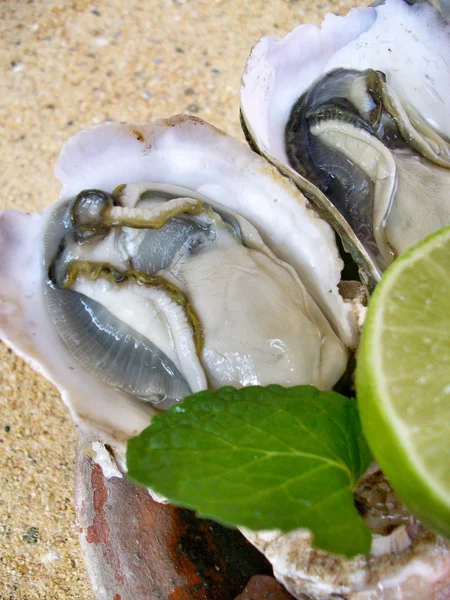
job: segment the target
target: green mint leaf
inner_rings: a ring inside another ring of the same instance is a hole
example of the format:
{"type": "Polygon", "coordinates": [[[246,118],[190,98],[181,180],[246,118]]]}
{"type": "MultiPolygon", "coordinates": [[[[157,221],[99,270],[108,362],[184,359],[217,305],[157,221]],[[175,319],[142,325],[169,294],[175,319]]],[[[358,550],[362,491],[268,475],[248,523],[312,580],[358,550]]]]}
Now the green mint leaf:
{"type": "Polygon", "coordinates": [[[128,476],[132,481],[160,493],[176,505],[196,510],[199,516],[213,519],[223,524],[243,526],[255,530],[278,528],[285,532],[301,527],[312,530],[315,546],[327,551],[349,556],[369,552],[371,540],[370,531],[359,516],[353,502],[353,491],[359,479],[371,462],[371,456],[362,434],[356,402],[333,392],[322,392],[311,386],[284,387],[271,385],[267,387],[250,387],[239,389],[224,387],[214,392],[206,391],[185,398],[182,403],[154,417],[150,426],[139,435],[128,442],[127,455],[128,476]]]}

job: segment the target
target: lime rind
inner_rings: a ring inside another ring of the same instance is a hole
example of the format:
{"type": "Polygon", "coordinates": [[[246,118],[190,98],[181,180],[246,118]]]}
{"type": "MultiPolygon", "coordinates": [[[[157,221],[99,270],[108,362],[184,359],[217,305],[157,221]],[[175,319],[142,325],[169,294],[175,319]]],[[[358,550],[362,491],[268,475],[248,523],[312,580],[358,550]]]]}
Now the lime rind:
{"type": "MultiPolygon", "coordinates": [[[[363,430],[371,450],[399,497],[412,512],[437,532],[450,537],[450,482],[437,477],[438,469],[430,468],[429,455],[424,461],[424,456],[416,446],[414,437],[397,411],[392,398],[392,386],[383,375],[385,370],[381,341],[385,328],[391,298],[393,294],[402,292],[398,285],[403,275],[410,269],[420,270],[419,266],[438,250],[448,247],[449,271],[439,292],[445,294],[445,287],[449,287],[448,298],[448,310],[450,314],[450,226],[433,234],[396,260],[386,272],[371,299],[363,330],[356,370],[356,389],[363,430]]],[[[448,447],[445,443],[432,461],[450,461],[448,447]]],[[[443,320],[448,322],[450,315],[443,314],[443,320]]],[[[450,417],[450,394],[447,413],[450,417]]],[[[416,372],[410,376],[416,378],[421,376],[416,372]]],[[[446,274],[445,266],[440,265],[446,274]]],[[[444,469],[441,473],[450,472],[444,469]]]]}

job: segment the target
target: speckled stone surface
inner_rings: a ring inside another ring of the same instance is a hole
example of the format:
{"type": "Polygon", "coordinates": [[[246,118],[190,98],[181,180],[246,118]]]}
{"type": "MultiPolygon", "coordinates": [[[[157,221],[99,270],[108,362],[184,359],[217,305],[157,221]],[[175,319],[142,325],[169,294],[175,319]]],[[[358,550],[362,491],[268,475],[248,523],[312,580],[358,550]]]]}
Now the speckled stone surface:
{"type": "MultiPolygon", "coordinates": [[[[216,0],[155,0],[122,2],[114,0],[92,4],[85,0],[60,1],[6,0],[0,4],[0,91],[0,207],[34,211],[56,200],[59,186],[53,175],[54,162],[64,141],[79,129],[108,120],[143,122],[184,112],[198,115],[242,139],[238,117],[240,77],[252,45],[265,33],[280,37],[301,22],[320,22],[326,12],[344,13],[356,3],[350,0],[326,1],[317,4],[306,0],[238,1],[216,0]]],[[[93,600],[79,549],[73,502],[73,468],[77,435],[56,390],[0,343],[0,600],[93,600]]]]}

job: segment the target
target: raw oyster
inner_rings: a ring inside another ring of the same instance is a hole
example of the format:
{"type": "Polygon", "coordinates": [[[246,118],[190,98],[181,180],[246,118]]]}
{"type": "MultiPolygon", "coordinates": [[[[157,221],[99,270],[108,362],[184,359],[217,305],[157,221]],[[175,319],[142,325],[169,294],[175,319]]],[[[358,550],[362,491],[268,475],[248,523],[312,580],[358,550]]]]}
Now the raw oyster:
{"type": "Polygon", "coordinates": [[[310,383],[330,389],[345,372],[349,349],[357,343],[357,328],[352,304],[344,301],[338,290],[342,265],[331,228],[309,209],[302,194],[261,157],[201,120],[181,116],[149,125],[107,124],[79,133],[64,146],[55,170],[63,186],[60,201],[37,215],[5,210],[0,216],[0,327],[3,339],[37,369],[57,385],[74,418],[86,432],[121,452],[127,439],[146,427],[157,406],[168,405],[193,391],[225,384],[310,383]]]}
{"type": "Polygon", "coordinates": [[[346,248],[360,265],[362,278],[372,287],[394,257],[433,231],[450,223],[450,117],[448,99],[450,95],[450,25],[438,10],[425,3],[410,5],[400,0],[388,0],[374,7],[355,8],[345,17],[327,16],[320,29],[313,25],[302,25],[279,41],[265,36],[253,49],[244,74],[241,95],[241,110],[243,124],[252,145],[293,179],[340,235],[346,248]]]}

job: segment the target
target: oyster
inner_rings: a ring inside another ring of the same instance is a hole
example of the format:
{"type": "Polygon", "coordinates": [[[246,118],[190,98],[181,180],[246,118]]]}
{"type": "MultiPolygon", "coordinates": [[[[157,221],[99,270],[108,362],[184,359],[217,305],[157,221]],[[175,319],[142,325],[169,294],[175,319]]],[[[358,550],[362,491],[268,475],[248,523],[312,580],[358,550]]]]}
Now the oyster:
{"type": "Polygon", "coordinates": [[[254,48],[247,64],[241,92],[241,111],[243,124],[252,145],[293,179],[340,235],[346,248],[360,266],[362,279],[372,288],[392,259],[430,233],[450,223],[450,123],[448,105],[450,94],[450,25],[439,11],[425,3],[410,5],[400,0],[387,0],[382,5],[352,9],[346,17],[328,15],[320,28],[313,25],[301,25],[279,42],[265,36],[254,48]]]}
{"type": "Polygon", "coordinates": [[[107,124],[79,133],[64,146],[55,170],[63,186],[60,201],[37,215],[6,211],[0,214],[0,327],[3,339],[38,370],[57,385],[76,422],[92,437],[110,445],[121,455],[127,439],[144,429],[157,408],[163,408],[193,392],[226,384],[238,386],[279,382],[285,385],[312,383],[322,388],[331,388],[345,372],[349,350],[357,343],[357,327],[352,303],[343,301],[338,289],[342,264],[331,228],[309,209],[302,194],[263,159],[243,145],[198,119],[180,116],[146,126],[107,124]]]}
{"type": "MultiPolygon", "coordinates": [[[[0,327],[2,339],[58,387],[75,420],[105,472],[119,476],[114,460],[122,470],[125,441],[145,428],[157,410],[179,400],[187,392],[229,383],[237,386],[252,383],[313,383],[324,388],[332,387],[345,371],[349,350],[357,345],[357,301],[345,301],[339,293],[341,264],[332,229],[309,206],[300,191],[265,160],[240,143],[198,119],[181,116],[144,126],[106,124],[77,134],[65,145],[55,169],[63,185],[60,201],[37,215],[5,210],[0,216],[0,327]],[[104,444],[112,445],[113,462],[104,444]]],[[[311,588],[303,587],[304,572],[298,563],[288,578],[279,566],[284,550],[298,551],[290,542],[303,532],[283,535],[246,532],[247,536],[273,560],[278,578],[298,597],[311,588]],[[273,557],[266,537],[277,537],[277,549],[273,557]]],[[[434,556],[438,574],[446,573],[448,547],[434,535],[422,533],[419,558],[434,556]]],[[[339,564],[349,572],[349,582],[369,580],[360,570],[366,559],[359,557],[355,562],[339,564]]],[[[407,561],[401,552],[392,561],[391,574],[407,561]]],[[[379,535],[376,552],[383,553],[391,538],[379,535]]],[[[409,530],[395,538],[395,549],[408,542],[409,530]]],[[[312,559],[307,541],[296,561],[312,559]]],[[[332,557],[323,553],[327,571],[332,557]]]]}

